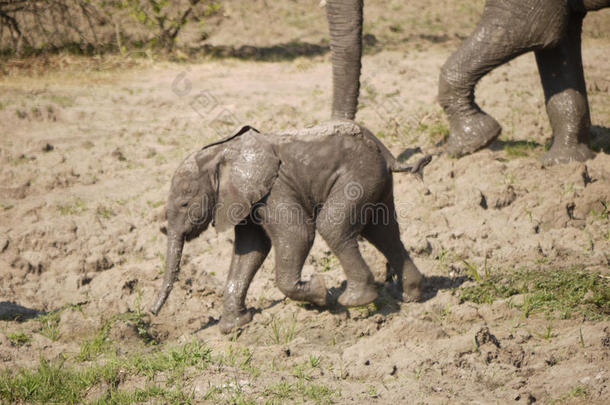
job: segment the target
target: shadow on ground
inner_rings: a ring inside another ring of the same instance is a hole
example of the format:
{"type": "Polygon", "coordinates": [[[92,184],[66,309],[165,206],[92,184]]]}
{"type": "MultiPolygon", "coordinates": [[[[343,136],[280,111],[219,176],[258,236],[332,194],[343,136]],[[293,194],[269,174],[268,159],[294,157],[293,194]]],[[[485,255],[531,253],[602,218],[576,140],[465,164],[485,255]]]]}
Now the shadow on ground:
{"type": "Polygon", "coordinates": [[[330,50],[330,46],[325,44],[315,44],[298,41],[289,41],[291,42],[268,46],[260,46],[244,45],[237,47],[226,45],[216,45],[206,44],[197,49],[193,49],[194,52],[203,52],[206,56],[210,56],[218,58],[235,58],[244,60],[263,61],[288,61],[296,59],[298,57],[312,57],[327,54],[330,50]]]}
{"type": "Polygon", "coordinates": [[[4,301],[0,303],[0,320],[11,321],[23,321],[29,319],[34,318],[45,313],[45,312],[25,307],[20,305],[13,302],[4,301]]]}
{"type": "MultiPolygon", "coordinates": [[[[330,50],[330,46],[327,43],[323,42],[317,44],[305,42],[298,40],[293,40],[288,42],[267,46],[262,46],[244,45],[237,47],[229,45],[218,45],[206,44],[199,48],[191,48],[189,53],[194,54],[202,53],[206,56],[218,58],[235,58],[244,60],[259,61],[290,61],[300,57],[313,57],[327,54],[330,50]]],[[[375,36],[371,34],[365,34],[363,37],[363,52],[366,54],[373,54],[379,52],[381,49],[375,36]]]]}
{"type": "Polygon", "coordinates": [[[590,147],[597,152],[602,152],[606,154],[610,154],[610,128],[596,125],[592,125],[590,133],[591,133],[590,147]]]}

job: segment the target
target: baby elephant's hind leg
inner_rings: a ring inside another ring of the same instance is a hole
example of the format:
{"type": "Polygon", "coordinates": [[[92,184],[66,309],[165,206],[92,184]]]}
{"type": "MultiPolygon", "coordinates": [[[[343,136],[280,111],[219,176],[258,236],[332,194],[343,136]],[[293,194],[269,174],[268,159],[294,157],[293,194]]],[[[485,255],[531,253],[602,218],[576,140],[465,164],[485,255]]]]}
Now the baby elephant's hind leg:
{"type": "Polygon", "coordinates": [[[374,301],[378,295],[373,275],[360,253],[356,239],[363,225],[350,214],[350,205],[330,202],[322,209],[318,216],[317,229],[339,260],[346,276],[348,286],[338,299],[339,304],[349,307],[366,305],[374,301]]]}
{"type": "Polygon", "coordinates": [[[382,217],[378,217],[364,228],[362,235],[378,249],[386,258],[389,264],[388,271],[392,271],[386,277],[386,281],[396,282],[400,297],[404,301],[416,301],[421,300],[424,278],[410,258],[408,253],[400,239],[399,227],[397,222],[393,203],[387,203],[388,212],[382,217]]]}

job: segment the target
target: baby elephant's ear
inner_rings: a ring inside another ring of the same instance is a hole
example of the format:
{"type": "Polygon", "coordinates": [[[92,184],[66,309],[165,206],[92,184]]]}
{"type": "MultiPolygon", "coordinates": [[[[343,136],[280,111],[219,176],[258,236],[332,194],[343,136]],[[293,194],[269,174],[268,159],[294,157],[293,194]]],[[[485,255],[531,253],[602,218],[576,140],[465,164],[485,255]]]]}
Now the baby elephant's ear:
{"type": "Polygon", "coordinates": [[[215,212],[215,227],[219,233],[236,225],[249,215],[253,204],[258,202],[269,193],[278,173],[280,161],[269,142],[265,140],[264,136],[253,131],[249,131],[233,141],[226,149],[221,163],[218,168],[218,194],[215,212]]]}

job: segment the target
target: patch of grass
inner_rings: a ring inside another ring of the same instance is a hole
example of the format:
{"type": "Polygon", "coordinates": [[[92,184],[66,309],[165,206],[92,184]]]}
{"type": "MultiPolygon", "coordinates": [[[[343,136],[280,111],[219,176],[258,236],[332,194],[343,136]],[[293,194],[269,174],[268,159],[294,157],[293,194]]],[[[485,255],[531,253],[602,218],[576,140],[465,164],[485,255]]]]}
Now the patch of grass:
{"type": "Polygon", "coordinates": [[[186,367],[193,367],[199,370],[203,370],[207,368],[212,361],[211,350],[195,340],[182,346],[172,347],[168,350],[146,355],[136,355],[130,360],[129,368],[138,373],[151,377],[160,372],[169,372],[177,378],[183,375],[186,367]]]}
{"type": "Polygon", "coordinates": [[[442,248],[440,252],[434,257],[434,259],[439,261],[439,265],[441,270],[445,273],[449,273],[451,266],[450,267],[451,262],[455,260],[455,255],[450,251],[444,248],[442,248]]]}
{"type": "Polygon", "coordinates": [[[76,215],[81,213],[86,210],[84,201],[81,199],[77,199],[71,203],[61,204],[56,207],[61,215],[76,215]]]}
{"type": "Polygon", "coordinates": [[[418,126],[416,130],[418,132],[423,132],[428,134],[428,137],[433,144],[441,143],[446,141],[450,133],[450,130],[448,126],[445,122],[439,120],[431,123],[421,122],[418,126]]]}
{"type": "Polygon", "coordinates": [[[287,381],[283,381],[266,387],[262,395],[269,398],[272,401],[280,401],[270,403],[284,403],[288,400],[295,401],[299,396],[304,403],[308,403],[313,402],[317,404],[331,404],[335,402],[337,398],[341,398],[341,391],[322,384],[318,384],[308,381],[300,380],[295,383],[291,383],[287,381]]]}
{"type": "Polygon", "coordinates": [[[153,403],[176,404],[189,404],[193,403],[193,399],[192,395],[187,394],[181,390],[171,390],[161,387],[152,385],[144,389],[137,389],[133,391],[111,390],[103,397],[92,403],[96,405],[125,404],[143,403],[154,399],[153,403]]]}
{"type": "Polygon", "coordinates": [[[90,361],[96,358],[100,354],[108,350],[113,342],[109,338],[109,333],[112,323],[107,321],[97,332],[91,339],[84,341],[80,348],[80,352],[78,358],[81,361],[90,361]]]}
{"type": "Polygon", "coordinates": [[[0,209],[4,210],[8,210],[14,207],[13,206],[13,205],[5,203],[0,203],[0,209]]]}
{"type": "MultiPolygon", "coordinates": [[[[465,260],[461,260],[466,266],[471,278],[472,278],[478,282],[482,282],[482,278],[478,270],[474,265],[470,263],[465,260]]],[[[485,270],[486,274],[488,272],[487,267],[485,264],[485,270]]]]}
{"type": "Polygon", "coordinates": [[[530,156],[542,145],[537,142],[533,141],[525,140],[525,141],[522,140],[518,141],[506,141],[504,148],[504,150],[508,156],[513,158],[530,156]]]}
{"type": "Polygon", "coordinates": [[[137,291],[137,297],[135,303],[135,309],[131,310],[124,314],[120,315],[118,319],[132,323],[136,329],[138,336],[148,344],[154,345],[158,344],[158,340],[153,335],[150,322],[147,319],[145,315],[145,311],[142,305],[142,292],[139,288],[137,291]]]}
{"type": "Polygon", "coordinates": [[[610,211],[608,202],[604,200],[600,201],[601,206],[599,209],[593,208],[590,212],[592,216],[596,218],[601,220],[605,220],[609,218],[610,216],[610,211]]]}
{"type": "Polygon", "coordinates": [[[155,385],[133,391],[122,391],[115,389],[126,374],[146,376],[152,378],[158,373],[166,373],[166,384],[170,385],[180,378],[184,378],[187,368],[193,367],[198,370],[205,369],[211,360],[211,350],[196,341],[180,346],[170,347],[162,351],[120,358],[115,356],[98,363],[90,364],[83,368],[68,364],[65,357],[61,356],[58,361],[51,362],[43,358],[35,369],[22,368],[17,370],[7,368],[0,372],[0,401],[14,402],[59,403],[84,403],[87,395],[94,386],[108,387],[105,393],[96,403],[102,404],[125,404],[146,402],[159,403],[192,403],[192,397],[174,386],[170,389],[155,385]]]}
{"type": "Polygon", "coordinates": [[[82,371],[64,367],[63,360],[53,365],[42,357],[36,370],[24,369],[17,371],[6,369],[0,375],[0,397],[9,402],[32,402],[47,403],[51,402],[60,403],[78,403],[83,396],[84,388],[91,386],[100,380],[100,376],[96,370],[82,371]]]}
{"type": "Polygon", "coordinates": [[[59,321],[60,323],[60,312],[56,311],[48,314],[41,315],[36,318],[41,324],[40,329],[40,333],[44,336],[48,337],[51,341],[57,341],[60,336],[59,321]]]}
{"type": "Polygon", "coordinates": [[[544,332],[538,335],[542,338],[548,341],[557,336],[557,334],[553,332],[553,328],[552,324],[548,324],[545,328],[544,332]]]}
{"type": "Polygon", "coordinates": [[[105,219],[109,219],[111,217],[116,215],[116,213],[109,207],[103,206],[101,205],[97,207],[96,214],[101,217],[105,219]]]}
{"type": "Polygon", "coordinates": [[[459,290],[461,302],[470,301],[477,303],[491,303],[497,299],[503,299],[518,294],[524,294],[525,298],[521,309],[526,317],[534,313],[542,312],[552,316],[558,316],[562,318],[569,318],[574,311],[591,320],[608,319],[610,315],[610,282],[605,278],[600,277],[598,273],[587,271],[581,268],[565,268],[567,269],[532,270],[522,269],[511,272],[497,273],[488,275],[475,285],[466,287],[459,290]]]}
{"type": "Polygon", "coordinates": [[[451,309],[450,305],[448,305],[442,308],[436,308],[434,309],[430,312],[425,312],[428,314],[438,323],[441,324],[448,318],[451,313],[451,309]]]}
{"type": "Polygon", "coordinates": [[[274,317],[271,322],[271,339],[273,343],[278,344],[282,344],[287,343],[293,340],[295,336],[295,331],[297,322],[294,317],[289,321],[285,319],[283,320],[279,320],[274,317]]]}
{"type": "Polygon", "coordinates": [[[255,405],[257,402],[247,397],[241,384],[236,380],[219,386],[217,385],[212,385],[202,399],[206,401],[211,401],[211,403],[218,404],[223,403],[233,405],[255,405]]]}
{"type": "Polygon", "coordinates": [[[558,398],[554,399],[549,403],[554,404],[565,402],[571,399],[578,398],[585,398],[588,396],[588,392],[587,387],[581,385],[577,385],[564,394],[558,398]]]}
{"type": "Polygon", "coordinates": [[[214,360],[220,366],[227,365],[238,368],[247,372],[253,377],[257,377],[261,374],[261,370],[252,364],[253,352],[248,348],[242,348],[231,346],[229,346],[228,353],[221,355],[214,360]]]}
{"type": "Polygon", "coordinates": [[[310,354],[309,357],[309,364],[311,368],[317,368],[320,364],[320,357],[313,354],[310,354]]]}
{"type": "Polygon", "coordinates": [[[23,331],[18,331],[20,332],[14,332],[7,335],[12,345],[19,347],[20,347],[30,342],[31,342],[31,337],[23,331]]]}
{"type": "Polygon", "coordinates": [[[378,393],[377,389],[373,385],[369,385],[371,386],[368,386],[366,392],[366,396],[370,397],[371,398],[377,398],[379,394],[378,393]]]}

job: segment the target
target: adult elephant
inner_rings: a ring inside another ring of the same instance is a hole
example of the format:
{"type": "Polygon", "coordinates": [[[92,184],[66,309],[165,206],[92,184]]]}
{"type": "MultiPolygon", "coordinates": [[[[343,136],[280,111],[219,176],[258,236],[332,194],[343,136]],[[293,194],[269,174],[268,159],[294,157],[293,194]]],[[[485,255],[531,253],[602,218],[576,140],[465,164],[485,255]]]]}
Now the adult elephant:
{"type": "MultiPolygon", "coordinates": [[[[553,145],[543,158],[545,164],[563,163],[575,160],[582,161],[593,157],[593,152],[587,147],[591,125],[581,55],[581,40],[582,22],[586,12],[610,6],[610,0],[487,0],[482,18],[475,30],[442,67],[439,82],[439,101],[450,119],[450,134],[447,145],[448,154],[461,156],[485,147],[500,134],[501,128],[496,120],[481,110],[474,101],[474,87],[483,76],[496,67],[526,52],[535,52],[546,101],[546,106],[553,132],[553,145]]],[[[333,71],[333,117],[353,119],[356,113],[361,64],[362,0],[327,0],[327,12],[330,30],[333,71]]]]}

